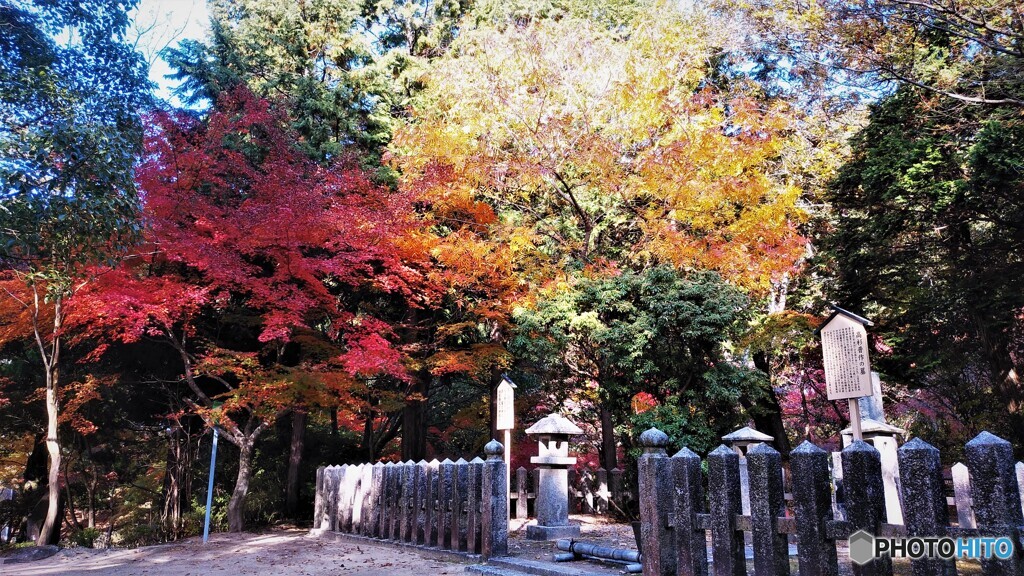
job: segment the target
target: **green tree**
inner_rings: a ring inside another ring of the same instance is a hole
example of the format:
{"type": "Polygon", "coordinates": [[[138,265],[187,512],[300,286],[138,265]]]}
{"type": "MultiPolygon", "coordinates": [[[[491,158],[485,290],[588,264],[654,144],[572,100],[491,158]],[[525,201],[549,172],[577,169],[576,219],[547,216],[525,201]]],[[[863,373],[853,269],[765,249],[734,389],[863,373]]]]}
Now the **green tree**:
{"type": "Polygon", "coordinates": [[[835,216],[829,221],[830,232],[823,240],[820,267],[836,271],[829,295],[864,311],[878,323],[876,331],[893,353],[875,356],[882,372],[915,388],[927,388],[949,398],[971,400],[956,407],[968,427],[994,426],[1019,439],[1024,438],[1024,395],[1020,380],[1024,365],[1021,313],[1024,303],[1020,280],[1024,272],[1024,121],[1008,107],[970,105],[909,85],[873,107],[870,124],[853,140],[854,157],[842,170],[828,198],[835,216]]]}
{"type": "Polygon", "coordinates": [[[294,128],[304,137],[304,150],[316,159],[329,159],[356,149],[366,160],[365,165],[379,168],[379,151],[389,141],[396,119],[403,115],[410,96],[420,87],[421,63],[444,52],[469,3],[452,0],[437,2],[381,0],[366,2],[354,0],[326,0],[318,2],[296,2],[289,0],[212,0],[210,4],[212,34],[207,42],[188,40],[166,53],[170,64],[177,69],[176,77],[184,81],[181,90],[188,103],[212,102],[222,92],[244,83],[259,96],[287,102],[294,128]]]}
{"type": "Polygon", "coordinates": [[[688,446],[710,448],[744,418],[737,406],[753,406],[763,395],[765,382],[762,372],[744,366],[730,354],[729,341],[737,336],[747,315],[748,298],[713,272],[681,273],[669,266],[655,266],[639,272],[628,271],[609,277],[579,277],[570,285],[560,286],[543,295],[535,305],[516,310],[517,331],[509,347],[531,362],[552,385],[554,396],[591,406],[599,415],[602,432],[602,465],[608,469],[617,467],[614,428],[657,425],[688,446]],[[635,409],[634,402],[638,395],[650,399],[650,405],[635,409]]]}
{"type": "Polygon", "coordinates": [[[29,290],[19,290],[11,283],[5,295],[26,308],[45,373],[49,463],[49,509],[38,542],[50,542],[57,530],[61,451],[58,435],[58,393],[65,302],[79,286],[85,266],[111,258],[134,241],[138,229],[136,191],[131,172],[141,138],[138,111],[148,104],[148,84],[141,56],[123,41],[132,1],[92,0],[70,3],[37,0],[0,5],[0,249],[0,264],[6,277],[19,279],[29,290]]]}

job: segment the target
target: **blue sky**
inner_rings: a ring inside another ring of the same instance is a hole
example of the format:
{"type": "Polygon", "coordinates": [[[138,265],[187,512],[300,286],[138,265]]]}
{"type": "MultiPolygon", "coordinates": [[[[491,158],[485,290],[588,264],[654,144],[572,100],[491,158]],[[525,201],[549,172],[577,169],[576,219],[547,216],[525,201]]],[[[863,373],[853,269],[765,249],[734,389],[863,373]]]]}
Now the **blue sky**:
{"type": "Polygon", "coordinates": [[[156,96],[169,100],[175,104],[181,104],[171,97],[171,91],[176,84],[164,76],[171,72],[167,64],[157,56],[158,51],[168,45],[175,45],[183,39],[203,39],[208,28],[208,16],[206,0],[141,0],[133,16],[134,24],[128,35],[130,40],[138,39],[137,47],[150,62],[150,78],[157,86],[156,96]]]}

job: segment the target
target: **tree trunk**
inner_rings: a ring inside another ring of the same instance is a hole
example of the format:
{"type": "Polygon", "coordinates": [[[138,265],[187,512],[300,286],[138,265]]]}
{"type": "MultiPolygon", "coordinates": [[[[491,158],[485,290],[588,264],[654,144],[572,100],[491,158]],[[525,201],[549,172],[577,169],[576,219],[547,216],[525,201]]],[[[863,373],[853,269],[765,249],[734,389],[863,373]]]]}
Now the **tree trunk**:
{"type": "Polygon", "coordinates": [[[254,448],[254,442],[252,438],[244,437],[237,443],[240,450],[238,473],[234,489],[228,504],[227,517],[230,532],[236,533],[244,531],[244,509],[250,481],[254,448]]]}
{"type": "Polygon", "coordinates": [[[59,540],[60,526],[58,516],[60,500],[60,478],[61,452],[58,437],[58,404],[56,387],[58,376],[57,364],[52,363],[46,375],[46,391],[45,400],[47,416],[47,435],[46,444],[49,457],[48,490],[48,504],[47,513],[36,542],[38,546],[54,543],[59,540]]]}
{"type": "Polygon", "coordinates": [[[768,376],[769,385],[765,399],[758,403],[754,410],[750,410],[752,418],[757,429],[774,437],[773,446],[782,454],[783,458],[787,458],[791,449],[791,444],[787,435],[782,417],[782,408],[774,389],[771,385],[772,378],[770,361],[767,355],[763,353],[754,353],[753,360],[755,367],[764,372],[768,376]]]}
{"type": "Polygon", "coordinates": [[[182,444],[183,431],[180,426],[175,425],[168,437],[164,483],[164,495],[163,522],[169,533],[172,540],[176,540],[180,532],[182,517],[182,504],[183,494],[187,493],[182,491],[182,477],[184,473],[185,454],[189,447],[182,444]]]}
{"type": "Polygon", "coordinates": [[[401,445],[402,461],[419,461],[426,458],[426,429],[427,425],[426,414],[427,395],[429,394],[430,376],[429,371],[423,370],[415,374],[410,389],[410,395],[415,397],[407,400],[402,412],[401,445]]]}
{"type": "Polygon", "coordinates": [[[362,438],[362,442],[364,449],[366,452],[367,462],[373,462],[375,459],[375,447],[373,423],[373,410],[369,410],[366,418],[364,422],[364,428],[362,438]]]}
{"type": "Polygon", "coordinates": [[[617,446],[614,431],[614,427],[613,416],[608,402],[601,402],[600,407],[601,426],[602,436],[602,447],[601,451],[602,465],[609,472],[617,467],[617,446]]]}
{"type": "Polygon", "coordinates": [[[307,415],[305,411],[297,410],[292,413],[292,429],[289,462],[286,486],[286,514],[294,519],[298,505],[299,481],[299,471],[301,463],[306,429],[307,415]]]}

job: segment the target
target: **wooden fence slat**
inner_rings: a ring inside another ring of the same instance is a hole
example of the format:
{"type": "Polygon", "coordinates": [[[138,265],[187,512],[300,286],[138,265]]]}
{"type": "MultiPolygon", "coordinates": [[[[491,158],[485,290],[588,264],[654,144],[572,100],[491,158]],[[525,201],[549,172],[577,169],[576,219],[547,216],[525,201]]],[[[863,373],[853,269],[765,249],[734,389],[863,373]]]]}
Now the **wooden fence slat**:
{"type": "Polygon", "coordinates": [[[451,549],[452,525],[453,520],[452,507],[452,501],[454,489],[454,462],[447,458],[440,463],[439,472],[438,501],[438,513],[440,521],[438,525],[438,547],[444,549],[451,549]]]}
{"type": "Polygon", "coordinates": [[[961,463],[956,463],[951,467],[951,472],[954,490],[955,505],[957,510],[958,519],[958,523],[961,528],[975,528],[976,524],[971,497],[971,483],[969,470],[965,464],[961,463]]]}
{"type": "Polygon", "coordinates": [[[325,507],[324,498],[325,493],[324,488],[324,473],[325,467],[317,467],[315,484],[316,488],[314,502],[314,516],[313,527],[316,529],[323,529],[323,515],[325,507]]]}
{"type": "Polygon", "coordinates": [[[353,519],[355,488],[355,480],[358,473],[358,466],[353,464],[347,466],[343,474],[341,482],[340,507],[339,530],[345,532],[351,532],[353,519]]]}
{"type": "Polygon", "coordinates": [[[527,477],[527,471],[525,467],[519,467],[516,471],[517,502],[516,503],[516,519],[522,520],[528,518],[528,500],[527,477]]]}
{"type": "Polygon", "coordinates": [[[416,494],[418,487],[416,483],[416,463],[410,459],[402,467],[402,479],[403,486],[402,490],[401,513],[400,536],[401,541],[406,542],[413,542],[414,538],[416,494]]]}
{"type": "Polygon", "coordinates": [[[395,504],[396,492],[396,470],[394,462],[386,462],[384,469],[384,475],[382,501],[382,506],[380,538],[385,539],[393,539],[394,512],[396,508],[395,504]]]}
{"type": "Polygon", "coordinates": [[[430,463],[428,470],[428,482],[429,494],[427,502],[428,522],[428,531],[427,546],[441,547],[440,531],[441,519],[441,506],[439,505],[440,467],[440,462],[435,459],[430,463]]]}
{"type": "Polygon", "coordinates": [[[481,535],[481,515],[482,477],[484,461],[478,457],[468,463],[468,495],[467,504],[468,508],[467,515],[467,548],[468,552],[476,554],[480,553],[481,535]]]}
{"type": "Polygon", "coordinates": [[[1015,466],[1015,470],[1018,487],[1019,496],[1022,503],[1022,515],[1024,515],[1024,462],[1017,462],[1015,466]]]}
{"type": "Polygon", "coordinates": [[[427,505],[430,492],[429,491],[428,472],[429,465],[425,460],[421,460],[415,467],[416,483],[417,488],[413,511],[414,518],[413,525],[413,542],[419,545],[425,545],[427,540],[429,517],[429,509],[427,505]]]}
{"type": "Polygon", "coordinates": [[[451,547],[453,550],[466,551],[468,541],[468,472],[469,468],[468,462],[461,458],[455,462],[455,473],[453,499],[453,518],[451,547]]]}
{"type": "Polygon", "coordinates": [[[328,525],[330,530],[337,530],[338,524],[338,502],[339,474],[340,467],[336,466],[329,466],[326,472],[327,478],[327,505],[328,525]]]}
{"type": "Polygon", "coordinates": [[[603,468],[598,468],[596,477],[597,487],[595,498],[595,512],[602,514],[608,513],[609,507],[609,502],[611,495],[609,488],[609,482],[608,471],[603,468]]]}

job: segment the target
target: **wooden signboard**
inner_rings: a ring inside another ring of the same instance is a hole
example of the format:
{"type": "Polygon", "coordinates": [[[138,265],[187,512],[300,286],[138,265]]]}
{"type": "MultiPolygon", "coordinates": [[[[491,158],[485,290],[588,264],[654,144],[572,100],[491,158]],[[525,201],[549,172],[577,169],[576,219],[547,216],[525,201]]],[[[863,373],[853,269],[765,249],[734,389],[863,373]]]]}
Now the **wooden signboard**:
{"type": "Polygon", "coordinates": [[[510,430],[514,428],[514,393],[515,385],[507,378],[503,378],[497,388],[496,401],[496,421],[495,428],[498,430],[510,430]]]}
{"type": "Polygon", "coordinates": [[[854,440],[861,441],[862,437],[859,398],[873,395],[872,382],[868,353],[868,341],[865,326],[872,325],[870,321],[833,305],[835,312],[829,317],[818,331],[821,336],[827,394],[828,400],[849,399],[850,419],[854,440]]]}
{"type": "Polygon", "coordinates": [[[824,368],[828,400],[858,398],[872,395],[871,374],[868,355],[868,342],[864,322],[857,318],[842,312],[833,315],[827,323],[820,330],[824,360],[824,368]]]}

